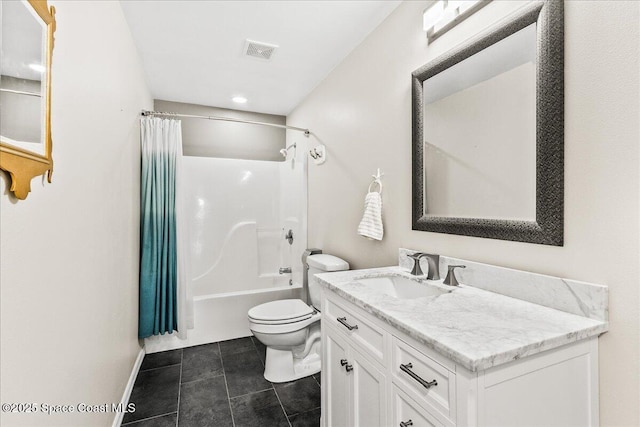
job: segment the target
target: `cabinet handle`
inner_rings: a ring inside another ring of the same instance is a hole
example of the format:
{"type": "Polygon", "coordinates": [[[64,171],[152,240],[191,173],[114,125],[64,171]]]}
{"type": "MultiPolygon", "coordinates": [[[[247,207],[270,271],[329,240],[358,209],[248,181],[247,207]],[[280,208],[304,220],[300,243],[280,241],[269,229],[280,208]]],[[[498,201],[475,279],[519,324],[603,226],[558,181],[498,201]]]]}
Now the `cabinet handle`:
{"type": "Polygon", "coordinates": [[[338,316],[337,321],[343,325],[349,330],[359,329],[357,325],[349,325],[346,320],[346,317],[339,317],[338,316]]]}
{"type": "Polygon", "coordinates": [[[409,420],[405,422],[401,421],[399,425],[401,426],[399,427],[405,427],[412,426],[413,424],[412,420],[410,418],[409,420]]]}
{"type": "Polygon", "coordinates": [[[341,359],[340,362],[341,366],[345,367],[346,371],[349,372],[353,370],[353,366],[350,364],[349,364],[347,359],[341,359]]]}
{"type": "Polygon", "coordinates": [[[426,381],[423,379],[418,375],[411,370],[412,366],[413,367],[412,363],[409,363],[405,364],[400,364],[400,369],[422,385],[424,388],[429,389],[434,386],[437,386],[437,382],[435,379],[432,381],[426,381]]]}

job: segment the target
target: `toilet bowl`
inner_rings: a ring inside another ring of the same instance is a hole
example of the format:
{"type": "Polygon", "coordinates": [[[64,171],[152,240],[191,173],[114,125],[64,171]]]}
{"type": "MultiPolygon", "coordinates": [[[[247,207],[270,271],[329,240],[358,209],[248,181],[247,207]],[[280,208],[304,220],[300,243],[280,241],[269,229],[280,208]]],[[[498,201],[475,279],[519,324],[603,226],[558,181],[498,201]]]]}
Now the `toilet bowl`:
{"type": "Polygon", "coordinates": [[[256,338],[267,347],[264,376],[269,381],[277,383],[290,381],[317,373],[321,369],[320,353],[312,350],[313,345],[319,344],[320,338],[319,321],[321,317],[319,313],[299,299],[289,299],[270,302],[252,308],[248,313],[250,328],[256,338]],[[316,324],[317,328],[311,327],[316,324]]]}
{"type": "Polygon", "coordinates": [[[348,263],[341,259],[327,254],[308,255],[307,262],[309,267],[308,278],[310,300],[312,304],[308,305],[300,299],[290,299],[268,302],[254,307],[248,311],[248,317],[250,329],[255,337],[267,347],[264,377],[271,382],[278,383],[291,381],[318,373],[321,368],[320,300],[320,288],[312,275],[322,272],[348,270],[348,263]]]}

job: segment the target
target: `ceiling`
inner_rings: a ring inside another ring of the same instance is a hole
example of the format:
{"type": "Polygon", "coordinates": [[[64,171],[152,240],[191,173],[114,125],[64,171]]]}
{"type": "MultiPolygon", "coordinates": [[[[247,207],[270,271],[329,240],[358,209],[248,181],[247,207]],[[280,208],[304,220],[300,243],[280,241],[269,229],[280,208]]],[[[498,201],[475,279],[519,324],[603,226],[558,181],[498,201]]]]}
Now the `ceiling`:
{"type": "Polygon", "coordinates": [[[280,115],[287,115],[378,25],[397,7],[400,1],[155,1],[120,0],[123,10],[142,60],[148,85],[154,98],[166,100],[280,115]],[[245,39],[279,45],[270,61],[244,55],[245,39]],[[246,104],[236,104],[231,99],[235,96],[243,96],[249,100],[246,104]]]}

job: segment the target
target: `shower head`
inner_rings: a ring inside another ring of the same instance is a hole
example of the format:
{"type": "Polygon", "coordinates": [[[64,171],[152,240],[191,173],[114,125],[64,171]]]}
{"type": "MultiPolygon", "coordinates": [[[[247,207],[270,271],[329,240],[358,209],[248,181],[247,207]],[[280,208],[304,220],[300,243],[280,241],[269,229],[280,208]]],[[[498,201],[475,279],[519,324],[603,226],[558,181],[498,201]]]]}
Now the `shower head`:
{"type": "Polygon", "coordinates": [[[293,148],[295,149],[297,144],[295,143],[279,151],[282,156],[286,159],[288,152],[289,149],[293,148]]]}

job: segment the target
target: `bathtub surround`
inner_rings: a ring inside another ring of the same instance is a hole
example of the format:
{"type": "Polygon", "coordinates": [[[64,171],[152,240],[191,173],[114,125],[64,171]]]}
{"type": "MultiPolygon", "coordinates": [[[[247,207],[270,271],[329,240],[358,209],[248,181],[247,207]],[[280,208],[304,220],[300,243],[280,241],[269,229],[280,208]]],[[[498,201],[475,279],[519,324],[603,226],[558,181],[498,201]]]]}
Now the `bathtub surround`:
{"type": "MultiPolygon", "coordinates": [[[[411,72],[512,12],[519,4],[495,0],[428,46],[422,26],[422,12],[430,3],[426,1],[410,1],[403,3],[346,58],[287,118],[289,124],[302,123],[315,131],[309,139],[310,147],[324,142],[329,153],[327,163],[309,169],[309,245],[349,260],[354,269],[397,264],[398,247],[418,248],[462,259],[592,283],[601,283],[609,287],[609,332],[599,338],[600,376],[600,425],[632,426],[640,424],[640,415],[637,403],[640,399],[640,330],[639,305],[640,201],[639,175],[640,105],[639,42],[640,3],[632,1],[565,1],[565,247],[548,247],[539,245],[415,231],[411,231],[411,72]],[[385,205],[394,209],[385,211],[385,241],[370,242],[353,232],[362,216],[362,199],[371,171],[378,167],[385,171],[385,205]]],[[[471,272],[467,269],[456,273],[461,277],[471,272]]]]}
{"type": "MultiPolygon", "coordinates": [[[[26,201],[17,201],[8,194],[9,181],[3,173],[0,179],[0,328],[0,393],[3,402],[30,402],[54,404],[99,404],[120,402],[140,348],[137,340],[140,172],[139,112],[153,107],[153,101],[147,89],[141,64],[119,4],[115,2],[89,1],[78,2],[49,1],[56,9],[57,26],[53,62],[52,130],[55,170],[52,184],[44,185],[38,177],[31,182],[32,192],[26,201]]],[[[113,424],[115,413],[76,412],[48,415],[41,412],[34,414],[0,413],[1,426],[104,426],[113,424]]]]}
{"type": "Polygon", "coordinates": [[[299,298],[303,282],[301,256],[306,246],[306,224],[304,215],[306,203],[306,150],[289,150],[289,160],[281,162],[187,156],[183,158],[185,186],[185,199],[184,208],[189,230],[189,256],[191,271],[190,287],[194,300],[194,329],[189,331],[184,341],[171,336],[159,336],[145,340],[146,351],[150,353],[252,335],[246,317],[246,312],[254,306],[278,299],[299,298]],[[291,245],[285,237],[290,229],[293,236],[291,245]],[[291,273],[280,273],[280,268],[291,268],[291,273]]]}

